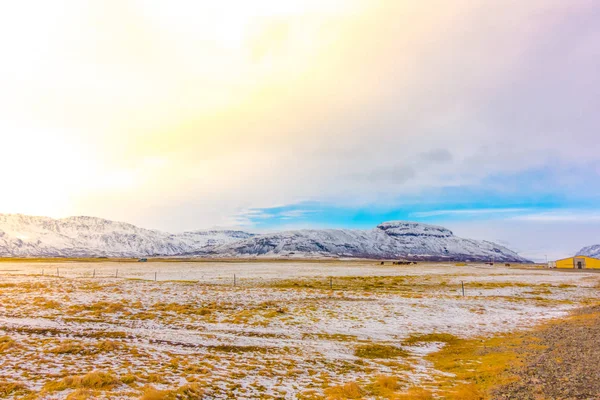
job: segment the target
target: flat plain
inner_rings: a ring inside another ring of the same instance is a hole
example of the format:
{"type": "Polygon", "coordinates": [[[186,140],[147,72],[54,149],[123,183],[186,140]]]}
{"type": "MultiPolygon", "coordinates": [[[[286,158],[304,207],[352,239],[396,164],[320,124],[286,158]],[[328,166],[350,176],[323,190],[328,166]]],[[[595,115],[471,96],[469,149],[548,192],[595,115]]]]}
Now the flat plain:
{"type": "Polygon", "coordinates": [[[505,347],[510,345],[535,351],[536,345],[515,342],[515,335],[566,317],[576,309],[599,303],[600,273],[556,271],[535,267],[511,267],[479,264],[423,263],[403,267],[371,261],[293,262],[47,262],[0,262],[0,397],[40,399],[196,399],[255,398],[314,399],[375,398],[414,399],[443,398],[484,399],[495,384],[502,384],[506,365],[519,366],[519,355],[505,347]]]}

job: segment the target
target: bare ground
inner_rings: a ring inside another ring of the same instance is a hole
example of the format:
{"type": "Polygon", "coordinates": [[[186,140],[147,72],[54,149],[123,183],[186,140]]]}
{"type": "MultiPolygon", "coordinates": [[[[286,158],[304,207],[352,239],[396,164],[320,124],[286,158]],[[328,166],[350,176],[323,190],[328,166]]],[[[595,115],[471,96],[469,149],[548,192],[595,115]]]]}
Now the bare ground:
{"type": "Polygon", "coordinates": [[[577,310],[572,318],[551,324],[541,330],[533,332],[530,339],[543,344],[537,352],[528,356],[524,366],[511,372],[517,376],[517,380],[494,390],[493,399],[518,399],[522,400],[557,399],[600,399],[600,305],[577,310]]]}

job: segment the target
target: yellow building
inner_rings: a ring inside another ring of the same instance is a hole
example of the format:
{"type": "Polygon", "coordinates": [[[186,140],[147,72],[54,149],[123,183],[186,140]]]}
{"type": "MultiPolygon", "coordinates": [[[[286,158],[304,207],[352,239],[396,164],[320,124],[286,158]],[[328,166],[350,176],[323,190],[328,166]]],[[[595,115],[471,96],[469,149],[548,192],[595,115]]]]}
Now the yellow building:
{"type": "Polygon", "coordinates": [[[584,256],[574,256],[576,257],[565,258],[567,259],[558,260],[554,263],[556,268],[581,269],[600,269],[600,259],[584,256]]]}

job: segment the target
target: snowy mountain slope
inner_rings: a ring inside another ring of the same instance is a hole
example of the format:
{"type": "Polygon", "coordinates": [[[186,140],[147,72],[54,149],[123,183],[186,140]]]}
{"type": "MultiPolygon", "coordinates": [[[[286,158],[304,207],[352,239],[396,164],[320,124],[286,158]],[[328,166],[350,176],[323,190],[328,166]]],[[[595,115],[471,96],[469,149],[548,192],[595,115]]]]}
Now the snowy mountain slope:
{"type": "Polygon", "coordinates": [[[576,255],[587,256],[589,257],[600,258],[600,244],[595,244],[597,245],[593,245],[585,247],[578,251],[576,255]]]}
{"type": "Polygon", "coordinates": [[[0,214],[0,256],[75,257],[127,257],[191,255],[222,257],[341,257],[425,259],[434,260],[473,260],[521,262],[528,261],[508,249],[490,242],[458,238],[449,230],[441,227],[411,222],[392,221],[383,223],[369,230],[332,229],[291,231],[259,235],[230,230],[214,231],[193,231],[176,234],[140,228],[131,224],[90,217],[75,217],[56,219],[15,214],[0,214]]]}
{"type": "Polygon", "coordinates": [[[199,231],[174,234],[140,228],[130,224],[91,217],[73,217],[61,219],[54,219],[46,217],[35,217],[17,214],[0,214],[0,256],[39,256],[46,257],[53,256],[76,257],[104,256],[111,257],[138,257],[150,255],[174,255],[196,251],[208,251],[213,247],[252,236],[248,233],[236,231],[199,231]]]}
{"type": "Polygon", "coordinates": [[[528,261],[509,249],[491,242],[459,238],[447,229],[431,225],[399,221],[391,221],[380,224],[373,230],[301,230],[261,235],[224,245],[215,248],[215,253],[222,255],[233,256],[241,255],[275,257],[288,256],[322,256],[380,258],[400,258],[438,260],[466,260],[520,262],[528,261]]]}

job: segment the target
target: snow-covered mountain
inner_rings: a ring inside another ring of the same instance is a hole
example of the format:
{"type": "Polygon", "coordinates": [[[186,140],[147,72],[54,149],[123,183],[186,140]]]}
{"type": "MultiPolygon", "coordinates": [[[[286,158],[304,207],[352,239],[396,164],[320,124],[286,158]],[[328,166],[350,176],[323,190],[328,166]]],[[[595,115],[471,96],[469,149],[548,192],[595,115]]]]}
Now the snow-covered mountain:
{"type": "Polygon", "coordinates": [[[90,217],[73,217],[61,219],[54,219],[46,217],[36,217],[18,214],[0,214],[0,256],[79,257],[138,257],[152,255],[162,255],[169,256],[200,251],[209,251],[216,246],[251,237],[249,233],[238,231],[198,231],[175,234],[140,228],[131,224],[90,217]]]}
{"type": "Polygon", "coordinates": [[[190,255],[220,257],[331,257],[400,258],[438,260],[465,260],[523,262],[528,261],[506,248],[490,242],[458,238],[449,229],[419,223],[395,221],[383,223],[370,230],[327,229],[319,230],[301,230],[259,235],[234,230],[210,231],[195,231],[176,234],[140,228],[131,224],[90,217],[75,217],[56,219],[15,214],[0,214],[0,256],[36,257],[129,257],[190,255]]]}
{"type": "Polygon", "coordinates": [[[320,230],[300,230],[254,236],[250,238],[216,247],[214,252],[221,255],[237,256],[241,255],[273,257],[320,257],[324,256],[374,258],[388,259],[399,258],[431,260],[464,260],[522,262],[528,261],[509,249],[491,242],[458,238],[447,228],[412,222],[393,221],[380,224],[375,229],[367,230],[328,229],[320,230]]]}
{"type": "Polygon", "coordinates": [[[587,256],[589,257],[600,258],[600,244],[595,244],[597,245],[593,245],[585,247],[578,251],[576,255],[587,256]]]}

